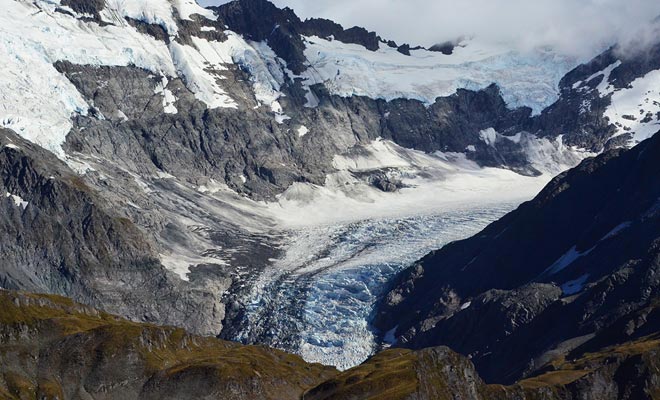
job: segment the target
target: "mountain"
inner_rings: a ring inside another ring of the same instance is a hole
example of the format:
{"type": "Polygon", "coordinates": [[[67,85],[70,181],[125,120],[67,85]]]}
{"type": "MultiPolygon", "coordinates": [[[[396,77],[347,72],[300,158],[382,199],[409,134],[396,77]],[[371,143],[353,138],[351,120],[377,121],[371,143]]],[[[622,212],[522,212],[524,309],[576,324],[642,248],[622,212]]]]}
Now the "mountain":
{"type": "MultiPolygon", "coordinates": [[[[198,334],[272,345],[302,354],[305,348],[339,366],[350,344],[359,347],[349,367],[372,355],[375,345],[368,322],[371,303],[391,276],[436,245],[429,237],[467,236],[526,199],[553,176],[604,150],[630,147],[648,137],[658,125],[658,45],[636,54],[616,45],[590,61],[572,59],[542,48],[527,52],[470,38],[426,49],[392,42],[360,27],[347,28],[323,19],[300,20],[291,9],[279,9],[266,0],[240,0],[206,10],[191,0],[6,0],[0,20],[0,144],[0,191],[3,201],[0,281],[4,288],[62,295],[136,321],[180,326],[198,334]],[[303,329],[325,329],[338,314],[347,319],[340,327],[359,331],[302,334],[303,329]],[[444,228],[450,220],[456,229],[449,235],[444,228]]],[[[549,288],[541,306],[558,295],[556,288],[549,288]]]]}
{"type": "Polygon", "coordinates": [[[211,334],[217,330],[221,304],[215,299],[221,294],[210,289],[183,285],[161,265],[154,245],[126,215],[113,209],[112,205],[53,154],[5,129],[0,129],[0,231],[2,235],[0,250],[3,254],[1,287],[8,289],[17,289],[66,295],[88,304],[137,320],[198,327],[198,331],[211,334]]]}
{"type": "Polygon", "coordinates": [[[51,399],[205,399],[218,398],[235,400],[260,398],[265,399],[445,399],[469,400],[482,399],[576,399],[588,396],[595,398],[641,399],[658,393],[658,341],[657,335],[594,352],[575,360],[557,363],[552,370],[508,387],[484,384],[468,359],[442,347],[413,352],[409,350],[394,349],[383,352],[360,366],[341,373],[332,368],[304,362],[301,358],[263,347],[248,346],[192,335],[180,329],[131,322],[60,297],[0,290],[0,346],[3,356],[0,366],[0,398],[11,400],[30,398],[51,399]]]}
{"type": "Polygon", "coordinates": [[[400,275],[380,306],[376,320],[377,325],[396,339],[398,346],[417,348],[444,345],[470,357],[483,377],[490,382],[512,382],[535,372],[553,360],[570,359],[571,352],[592,348],[602,348],[656,333],[659,328],[655,308],[658,302],[660,251],[660,137],[656,135],[630,150],[611,150],[595,158],[583,161],[578,167],[556,177],[539,195],[469,239],[452,243],[428,255],[400,275]]]}

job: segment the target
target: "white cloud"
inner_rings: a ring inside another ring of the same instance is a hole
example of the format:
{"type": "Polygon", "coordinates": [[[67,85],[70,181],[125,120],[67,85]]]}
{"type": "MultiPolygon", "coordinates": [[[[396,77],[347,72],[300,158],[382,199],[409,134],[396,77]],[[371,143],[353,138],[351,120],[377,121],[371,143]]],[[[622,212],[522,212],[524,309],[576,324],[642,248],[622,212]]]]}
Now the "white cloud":
{"type": "MultiPolygon", "coordinates": [[[[347,27],[357,25],[374,30],[384,38],[393,39],[400,43],[420,44],[426,46],[463,36],[476,36],[484,40],[511,43],[522,49],[549,46],[567,55],[586,57],[622,39],[630,40],[641,26],[660,14],[660,1],[652,0],[426,0],[273,0],[279,7],[288,6],[294,9],[301,18],[312,17],[325,17],[336,21],[347,27]]],[[[223,0],[199,0],[207,5],[228,2],[223,0]]]]}

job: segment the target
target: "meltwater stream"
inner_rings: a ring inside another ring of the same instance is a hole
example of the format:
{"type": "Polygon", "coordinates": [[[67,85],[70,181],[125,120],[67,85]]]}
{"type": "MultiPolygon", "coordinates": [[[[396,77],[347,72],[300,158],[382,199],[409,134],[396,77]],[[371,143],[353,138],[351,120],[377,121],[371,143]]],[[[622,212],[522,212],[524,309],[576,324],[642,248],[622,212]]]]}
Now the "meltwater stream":
{"type": "Polygon", "coordinates": [[[346,369],[359,364],[373,354],[377,347],[376,336],[369,323],[375,302],[386,288],[388,280],[397,273],[432,250],[437,249],[449,242],[471,236],[515,207],[519,203],[508,203],[423,216],[370,220],[297,230],[289,233],[286,254],[261,276],[243,300],[244,315],[240,330],[233,339],[246,343],[259,343],[299,354],[306,360],[346,369]]]}

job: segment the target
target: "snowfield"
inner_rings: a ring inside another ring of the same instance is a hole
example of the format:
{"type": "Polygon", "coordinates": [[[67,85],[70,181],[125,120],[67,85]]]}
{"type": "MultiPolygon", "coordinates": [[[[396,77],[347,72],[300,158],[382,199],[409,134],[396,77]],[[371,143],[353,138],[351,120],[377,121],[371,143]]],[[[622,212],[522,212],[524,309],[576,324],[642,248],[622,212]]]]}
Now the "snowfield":
{"type": "Polygon", "coordinates": [[[597,87],[600,97],[611,96],[611,104],[607,109],[604,115],[610,122],[616,126],[617,131],[613,137],[619,136],[630,132],[632,136],[629,144],[633,146],[653,136],[660,128],[660,70],[652,71],[642,77],[635,79],[628,88],[616,89],[610,82],[611,73],[623,63],[617,61],[603,70],[595,73],[584,81],[575,82],[573,89],[584,90],[589,90],[585,84],[598,77],[602,77],[602,81],[597,87]]]}
{"type": "Polygon", "coordinates": [[[294,228],[304,226],[313,226],[371,218],[383,218],[409,216],[413,214],[431,214],[441,211],[461,209],[464,204],[496,204],[517,199],[526,199],[537,192],[557,174],[578,164],[581,160],[595,154],[564,146],[560,138],[554,141],[522,133],[511,138],[500,135],[493,130],[496,140],[519,140],[524,146],[535,168],[544,174],[538,177],[527,177],[508,170],[496,168],[482,168],[461,153],[427,153],[403,148],[388,140],[377,140],[365,146],[360,147],[361,151],[335,156],[333,163],[338,172],[328,175],[324,186],[296,183],[278,197],[278,201],[267,205],[270,212],[280,220],[283,226],[294,228]],[[372,171],[387,171],[388,176],[401,182],[404,186],[395,193],[384,193],[356,177],[354,173],[363,173],[372,171]]]}
{"type": "Polygon", "coordinates": [[[539,50],[524,53],[502,46],[487,46],[474,39],[465,41],[451,55],[423,50],[412,50],[410,56],[403,55],[395,49],[382,44],[378,51],[372,52],[359,45],[315,37],[307,37],[305,55],[310,63],[309,69],[302,74],[308,85],[324,83],[332,93],[345,97],[356,95],[391,100],[398,98],[416,99],[431,105],[437,97],[449,96],[461,88],[475,90],[482,89],[497,82],[509,107],[529,106],[537,114],[558,99],[558,84],[561,78],[580,62],[576,59],[560,56],[549,51],[539,50]]]}

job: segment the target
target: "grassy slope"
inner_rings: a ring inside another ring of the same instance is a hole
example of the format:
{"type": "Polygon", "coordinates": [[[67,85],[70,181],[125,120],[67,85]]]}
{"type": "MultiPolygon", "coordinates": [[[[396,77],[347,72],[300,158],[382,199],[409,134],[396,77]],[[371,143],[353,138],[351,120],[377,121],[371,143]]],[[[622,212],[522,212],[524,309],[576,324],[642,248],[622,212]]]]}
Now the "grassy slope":
{"type": "Polygon", "coordinates": [[[0,398],[21,399],[62,397],[68,383],[66,375],[58,372],[57,368],[64,361],[65,372],[69,363],[76,362],[84,374],[94,375],[94,370],[84,371],[85,365],[93,365],[100,368],[106,365],[121,367],[130,365],[127,370],[141,372],[135,378],[145,383],[156,377],[161,383],[174,378],[179,385],[187,379],[200,380],[199,371],[203,371],[202,377],[210,386],[224,384],[238,388],[236,398],[250,398],[250,386],[256,387],[254,395],[264,398],[298,398],[304,390],[334,375],[336,371],[332,368],[307,363],[297,356],[259,346],[245,346],[216,339],[190,335],[182,329],[135,323],[75,303],[68,299],[56,296],[0,291],[0,356],[2,360],[0,367],[0,398]],[[74,352],[81,348],[82,359],[74,352]],[[262,385],[254,385],[255,378],[262,385]]]}
{"type": "MultiPolygon", "coordinates": [[[[380,353],[358,367],[339,373],[330,368],[304,362],[300,357],[258,346],[245,346],[216,339],[190,335],[181,329],[134,323],[57,296],[0,291],[0,399],[71,398],[71,385],[83,385],[88,392],[100,387],[96,398],[125,398],[127,392],[134,398],[203,398],[249,399],[253,398],[276,399],[366,399],[391,400],[416,399],[570,399],[599,379],[607,381],[626,373],[626,363],[633,365],[632,371],[649,370],[655,382],[660,381],[655,375],[660,365],[660,334],[651,335],[623,344],[584,354],[575,360],[558,359],[549,364],[545,373],[508,386],[483,384],[469,360],[443,347],[414,351],[393,348],[380,353]],[[101,374],[108,382],[95,384],[94,376],[101,374]]],[[[650,398],[660,398],[659,388],[644,377],[645,386],[641,390],[650,398]]]]}

